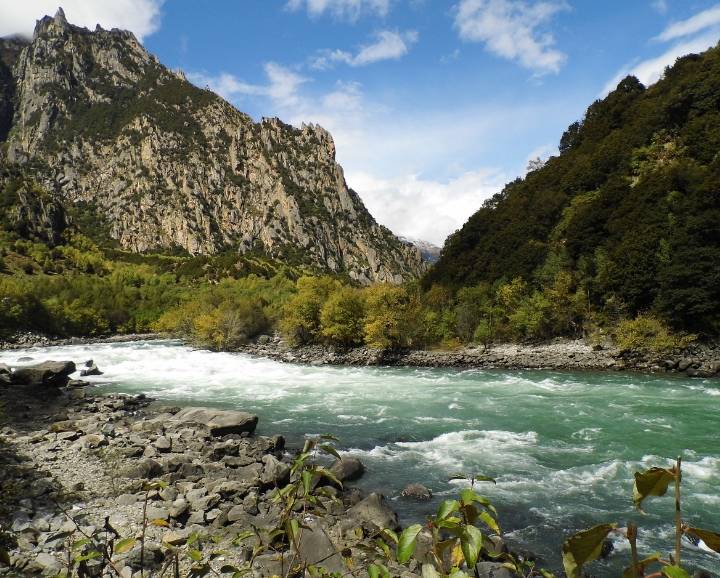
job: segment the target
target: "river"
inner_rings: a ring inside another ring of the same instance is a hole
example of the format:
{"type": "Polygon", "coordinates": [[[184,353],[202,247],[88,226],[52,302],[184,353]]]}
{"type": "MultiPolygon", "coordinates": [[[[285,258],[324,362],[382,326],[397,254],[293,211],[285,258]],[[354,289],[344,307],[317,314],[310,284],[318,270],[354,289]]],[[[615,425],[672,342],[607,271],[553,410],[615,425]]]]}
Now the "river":
{"type": "MultiPolygon", "coordinates": [[[[442,498],[455,494],[462,482],[448,482],[448,476],[458,471],[495,477],[498,485],[484,483],[478,488],[498,506],[501,522],[513,547],[541,555],[545,567],[558,568],[561,542],[569,532],[603,522],[636,520],[640,527],[640,553],[668,552],[672,545],[672,497],[656,498],[647,501],[645,516],[632,510],[632,472],[655,465],[668,466],[677,454],[684,457],[683,502],[687,522],[720,531],[720,381],[622,373],[572,373],[547,371],[457,370],[447,369],[307,366],[287,364],[241,354],[217,353],[192,349],[174,341],[80,345],[0,352],[0,361],[15,365],[19,357],[32,357],[32,363],[48,359],[94,360],[105,375],[90,378],[102,392],[143,392],[163,402],[179,405],[205,405],[250,411],[260,416],[259,434],[285,434],[292,447],[306,434],[333,433],[342,449],[361,458],[369,470],[358,484],[367,490],[379,490],[389,497],[404,523],[423,518],[442,498]],[[421,482],[433,490],[435,499],[429,504],[416,504],[397,498],[408,482],[421,482]]],[[[609,558],[592,566],[595,577],[614,577],[627,561],[630,549],[618,539],[609,558]]],[[[720,576],[720,556],[687,543],[685,556],[691,564],[720,576]]]]}

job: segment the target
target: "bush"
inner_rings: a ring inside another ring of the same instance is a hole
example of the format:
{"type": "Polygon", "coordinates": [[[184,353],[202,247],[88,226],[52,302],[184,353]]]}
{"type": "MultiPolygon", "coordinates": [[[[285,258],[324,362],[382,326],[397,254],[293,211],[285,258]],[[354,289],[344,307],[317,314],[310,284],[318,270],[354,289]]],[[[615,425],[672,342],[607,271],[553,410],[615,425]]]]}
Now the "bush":
{"type": "Polygon", "coordinates": [[[196,316],[193,321],[193,335],[198,341],[215,349],[222,350],[234,349],[266,330],[269,324],[261,306],[257,301],[242,298],[233,302],[224,302],[218,307],[206,313],[196,316]]]}
{"type": "Polygon", "coordinates": [[[330,277],[301,277],[297,282],[297,293],[285,306],[281,323],[281,329],[288,340],[295,345],[299,345],[314,342],[321,336],[321,321],[320,317],[323,306],[330,294],[341,287],[340,282],[330,277]]]}
{"type": "Polygon", "coordinates": [[[367,312],[364,329],[365,335],[365,343],[370,347],[378,349],[393,349],[410,346],[414,343],[413,305],[408,292],[404,287],[382,284],[365,288],[367,312]]]}
{"type": "Polygon", "coordinates": [[[338,289],[329,296],[320,313],[321,331],[322,336],[332,343],[336,343],[345,346],[359,345],[363,340],[364,336],[363,331],[365,312],[365,303],[362,293],[357,289],[345,286],[338,289]]]}
{"type": "Polygon", "coordinates": [[[695,336],[686,334],[673,334],[665,322],[651,315],[641,315],[633,319],[622,320],[617,326],[615,333],[616,344],[622,349],[647,353],[659,354],[686,347],[695,340],[695,336]]]}

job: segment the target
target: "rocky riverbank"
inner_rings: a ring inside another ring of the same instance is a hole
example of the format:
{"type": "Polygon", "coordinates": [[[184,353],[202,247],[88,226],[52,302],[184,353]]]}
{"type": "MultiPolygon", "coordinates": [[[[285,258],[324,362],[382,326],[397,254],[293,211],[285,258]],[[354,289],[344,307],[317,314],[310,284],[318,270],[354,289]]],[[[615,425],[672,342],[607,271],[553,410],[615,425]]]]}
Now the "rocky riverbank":
{"type": "Polygon", "coordinates": [[[706,378],[720,375],[720,345],[714,344],[693,345],[685,350],[661,356],[624,351],[610,345],[602,346],[592,345],[582,340],[557,339],[551,342],[539,344],[498,344],[486,349],[479,347],[464,347],[454,350],[422,350],[380,351],[363,347],[341,350],[320,346],[292,347],[278,337],[265,336],[256,343],[243,347],[241,351],[283,362],[319,365],[354,365],[369,366],[373,365],[499,369],[550,369],[554,370],[671,372],[682,373],[690,377],[701,377],[706,378]]]}
{"type": "Polygon", "coordinates": [[[104,343],[116,343],[142,341],[167,338],[167,335],[157,333],[135,334],[122,334],[97,337],[58,337],[28,332],[14,335],[5,340],[0,340],[0,350],[13,350],[24,349],[34,347],[39,347],[104,343]]]}
{"type": "MultiPolygon", "coordinates": [[[[38,575],[55,576],[72,567],[82,576],[137,576],[190,575],[191,569],[243,568],[257,577],[300,575],[310,563],[345,575],[351,558],[356,569],[371,563],[374,538],[380,528],[398,529],[398,518],[381,494],[365,495],[351,483],[365,472],[360,461],[346,456],[326,465],[331,475],[308,479],[314,500],[288,508],[280,492],[297,482],[301,472],[291,470],[296,453],[287,450],[282,436],[260,437],[253,435],[259,418],[244,412],[185,407],[160,407],[144,396],[100,395],[89,384],[67,378],[76,369],[73,362],[50,362],[16,371],[0,366],[0,388],[4,415],[0,438],[0,576],[38,575]],[[279,530],[287,531],[288,512],[301,522],[295,547],[284,546],[279,530]]],[[[420,573],[417,566],[404,567],[387,563],[393,575],[411,578],[420,573]]],[[[428,491],[416,485],[406,491],[406,499],[427,499],[428,491]]],[[[486,561],[479,572],[481,577],[501,568],[497,562],[486,561]]],[[[493,543],[503,549],[500,538],[493,543]]]]}
{"type": "MultiPolygon", "coordinates": [[[[451,350],[410,349],[395,351],[386,351],[362,347],[341,349],[322,345],[292,346],[276,334],[261,336],[254,342],[241,347],[237,351],[282,362],[321,365],[434,367],[493,369],[539,369],[578,371],[628,371],[677,373],[696,378],[720,377],[720,343],[695,343],[684,350],[661,354],[653,354],[634,351],[623,351],[609,343],[603,345],[591,344],[581,339],[558,338],[549,342],[528,344],[518,343],[495,344],[486,349],[480,346],[466,346],[451,350]]],[[[116,343],[170,338],[167,334],[138,334],[85,338],[57,338],[29,333],[15,336],[10,340],[0,342],[0,350],[14,350],[40,347],[100,343],[116,343]]]]}

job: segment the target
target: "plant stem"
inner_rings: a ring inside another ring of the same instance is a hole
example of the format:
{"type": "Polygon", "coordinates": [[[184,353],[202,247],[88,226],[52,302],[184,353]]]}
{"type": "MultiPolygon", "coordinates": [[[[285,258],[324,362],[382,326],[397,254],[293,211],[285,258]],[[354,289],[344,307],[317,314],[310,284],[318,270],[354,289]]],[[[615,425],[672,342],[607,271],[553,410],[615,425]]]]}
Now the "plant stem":
{"type": "Polygon", "coordinates": [[[632,574],[633,578],[639,578],[638,573],[639,569],[639,562],[637,550],[637,525],[632,522],[628,524],[627,537],[630,543],[631,548],[632,564],[632,574]]]}
{"type": "Polygon", "coordinates": [[[675,524],[676,528],[675,545],[675,559],[674,563],[679,566],[681,561],[681,547],[682,527],[681,504],[681,480],[682,476],[681,471],[681,465],[682,459],[679,455],[676,462],[675,475],[675,524]]]}

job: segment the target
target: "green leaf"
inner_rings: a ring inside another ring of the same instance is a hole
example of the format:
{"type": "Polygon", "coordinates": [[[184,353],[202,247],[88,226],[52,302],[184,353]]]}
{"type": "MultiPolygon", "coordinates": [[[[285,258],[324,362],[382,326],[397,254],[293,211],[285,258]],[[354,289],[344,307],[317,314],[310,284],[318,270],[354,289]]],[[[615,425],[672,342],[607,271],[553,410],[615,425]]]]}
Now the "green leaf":
{"type": "Polygon", "coordinates": [[[342,488],[343,484],[334,474],[327,469],[323,467],[317,467],[316,472],[323,477],[328,479],[342,488]]]}
{"type": "Polygon", "coordinates": [[[245,540],[249,538],[254,536],[255,534],[254,532],[250,530],[246,530],[246,531],[240,533],[234,538],[232,542],[234,545],[238,545],[245,540]]]}
{"type": "Polygon", "coordinates": [[[391,555],[390,549],[388,545],[385,541],[381,539],[377,539],[375,542],[376,546],[380,549],[385,557],[389,559],[391,555]]]}
{"type": "Polygon", "coordinates": [[[423,528],[420,524],[414,524],[405,529],[401,534],[399,538],[397,552],[397,561],[402,564],[405,564],[411,557],[414,553],[417,542],[417,536],[423,528]]]}
{"type": "Polygon", "coordinates": [[[502,533],[501,529],[497,521],[493,518],[491,514],[486,511],[482,511],[479,515],[479,518],[493,531],[498,534],[498,535],[502,533]]]}
{"type": "Polygon", "coordinates": [[[708,547],[716,552],[720,553],[720,534],[707,530],[689,527],[684,531],[701,539],[708,547]]]}
{"type": "Polygon", "coordinates": [[[385,528],[381,530],[381,533],[391,539],[393,543],[398,544],[399,540],[397,533],[390,529],[386,528],[385,528]]]}
{"type": "Polygon", "coordinates": [[[318,447],[326,454],[331,455],[335,457],[339,460],[342,460],[341,456],[338,452],[332,445],[327,444],[323,444],[318,447]]]}
{"type": "Polygon", "coordinates": [[[460,506],[459,502],[456,500],[448,499],[442,501],[439,505],[436,518],[439,520],[442,520],[446,518],[451,514],[458,510],[460,506]]]}
{"type": "Polygon", "coordinates": [[[72,543],[71,546],[71,550],[75,550],[79,549],[88,544],[92,541],[88,538],[84,538],[79,540],[72,543]]]}
{"type": "Polygon", "coordinates": [[[202,557],[202,552],[196,549],[189,549],[188,551],[188,555],[192,560],[196,562],[200,562],[202,560],[203,556],[202,557]]]}
{"type": "Polygon", "coordinates": [[[391,578],[391,575],[388,569],[384,565],[380,564],[370,564],[368,567],[368,573],[370,578],[391,578]]]}
{"type": "Polygon", "coordinates": [[[602,524],[576,534],[565,541],[562,548],[563,562],[567,578],[581,578],[583,565],[596,559],[600,556],[603,544],[609,533],[616,528],[616,524],[602,524]]]}
{"type": "Polygon", "coordinates": [[[636,507],[642,511],[642,503],[645,498],[652,496],[663,496],[667,491],[669,484],[674,481],[675,477],[674,470],[670,470],[663,468],[654,467],[646,471],[635,473],[635,481],[633,491],[633,500],[636,507]]]}
{"type": "Polygon", "coordinates": [[[662,568],[662,574],[669,578],[692,578],[685,570],[678,566],[666,566],[662,568]]]}
{"type": "Polygon", "coordinates": [[[464,531],[461,537],[461,545],[463,554],[468,568],[474,568],[477,562],[482,547],[483,537],[481,532],[475,526],[467,526],[464,531]]]}
{"type": "Polygon", "coordinates": [[[448,576],[448,578],[470,578],[467,573],[466,573],[458,568],[453,568],[448,576]]]}
{"type": "Polygon", "coordinates": [[[95,559],[102,557],[101,553],[97,551],[91,551],[86,554],[74,557],[74,561],[78,563],[95,559]]]}
{"type": "Polygon", "coordinates": [[[646,568],[652,563],[659,561],[661,557],[660,554],[654,554],[654,555],[644,559],[638,562],[637,567],[637,573],[633,573],[632,565],[624,570],[622,578],[633,578],[637,575],[638,576],[644,576],[646,568]]]}
{"type": "Polygon", "coordinates": [[[312,474],[309,470],[304,470],[301,475],[302,482],[304,491],[306,495],[310,493],[312,484],[312,474]]]}
{"type": "Polygon", "coordinates": [[[114,549],[114,554],[121,554],[125,553],[129,551],[133,548],[137,541],[135,538],[129,537],[131,538],[126,538],[119,541],[115,544],[114,549]]]}

